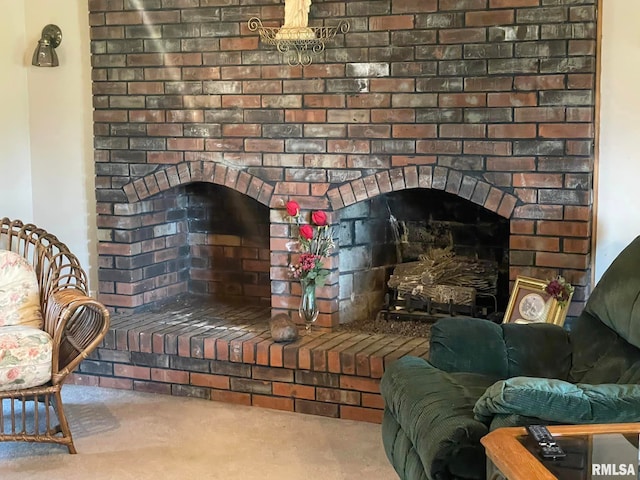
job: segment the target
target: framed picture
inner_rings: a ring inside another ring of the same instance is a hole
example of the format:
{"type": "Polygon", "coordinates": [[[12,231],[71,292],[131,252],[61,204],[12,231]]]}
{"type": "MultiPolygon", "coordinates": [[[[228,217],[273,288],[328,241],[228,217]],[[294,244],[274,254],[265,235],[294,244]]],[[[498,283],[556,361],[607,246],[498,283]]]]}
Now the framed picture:
{"type": "MultiPolygon", "coordinates": [[[[562,326],[565,320],[567,312],[567,308],[563,308],[557,300],[551,295],[544,290],[548,282],[530,277],[518,276],[515,282],[504,317],[503,323],[519,323],[524,324],[537,322],[542,323],[551,323],[562,326]]],[[[567,306],[571,300],[570,297],[567,306]]]]}

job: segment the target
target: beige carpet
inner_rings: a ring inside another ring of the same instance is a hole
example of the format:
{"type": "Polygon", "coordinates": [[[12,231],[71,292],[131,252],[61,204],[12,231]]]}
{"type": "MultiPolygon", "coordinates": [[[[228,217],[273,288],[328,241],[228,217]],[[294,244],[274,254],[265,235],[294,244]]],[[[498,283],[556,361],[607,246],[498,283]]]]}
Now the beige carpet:
{"type": "Polygon", "coordinates": [[[65,448],[53,445],[0,442],[0,480],[44,479],[49,480],[153,479],[316,480],[392,480],[398,478],[386,459],[381,442],[380,425],[214,402],[203,400],[70,385],[63,388],[63,396],[78,454],[70,456],[65,448]]]}

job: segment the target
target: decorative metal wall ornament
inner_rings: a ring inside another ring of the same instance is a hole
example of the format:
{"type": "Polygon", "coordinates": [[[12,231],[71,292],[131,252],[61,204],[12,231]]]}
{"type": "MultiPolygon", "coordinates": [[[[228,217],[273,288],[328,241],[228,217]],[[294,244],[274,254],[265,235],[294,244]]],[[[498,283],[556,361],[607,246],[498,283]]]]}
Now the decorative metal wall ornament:
{"type": "Polygon", "coordinates": [[[350,28],[349,22],[342,20],[336,26],[308,27],[265,27],[257,17],[253,17],[248,22],[249,31],[258,31],[261,39],[264,43],[276,46],[277,50],[283,55],[290,66],[299,65],[305,66],[312,64],[312,56],[322,53],[325,49],[325,42],[333,38],[339,33],[346,34],[350,28]]]}

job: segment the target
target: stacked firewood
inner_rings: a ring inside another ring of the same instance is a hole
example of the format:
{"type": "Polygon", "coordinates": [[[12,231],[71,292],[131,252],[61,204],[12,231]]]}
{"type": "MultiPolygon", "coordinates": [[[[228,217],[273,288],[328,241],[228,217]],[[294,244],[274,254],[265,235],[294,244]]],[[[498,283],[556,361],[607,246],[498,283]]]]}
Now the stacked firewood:
{"type": "Polygon", "coordinates": [[[395,268],[388,282],[389,287],[396,290],[400,296],[411,295],[425,300],[429,299],[439,303],[447,303],[452,302],[459,305],[473,305],[477,293],[495,295],[497,291],[498,266],[497,262],[456,255],[450,247],[442,249],[432,249],[420,256],[418,261],[398,264],[395,268]]]}

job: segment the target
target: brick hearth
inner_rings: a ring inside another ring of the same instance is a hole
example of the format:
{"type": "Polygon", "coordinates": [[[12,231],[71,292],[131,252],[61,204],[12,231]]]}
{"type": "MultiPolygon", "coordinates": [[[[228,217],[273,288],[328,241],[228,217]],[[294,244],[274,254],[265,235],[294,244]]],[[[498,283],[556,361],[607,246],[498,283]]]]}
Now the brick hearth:
{"type": "Polygon", "coordinates": [[[175,302],[161,309],[140,314],[116,315],[104,342],[70,379],[72,383],[193,397],[332,417],[375,422],[381,422],[383,405],[379,390],[379,382],[386,364],[404,355],[427,356],[429,339],[391,335],[344,332],[315,332],[292,343],[282,344],[273,342],[268,327],[269,309],[265,307],[218,303],[192,298],[187,301],[175,302]]]}

